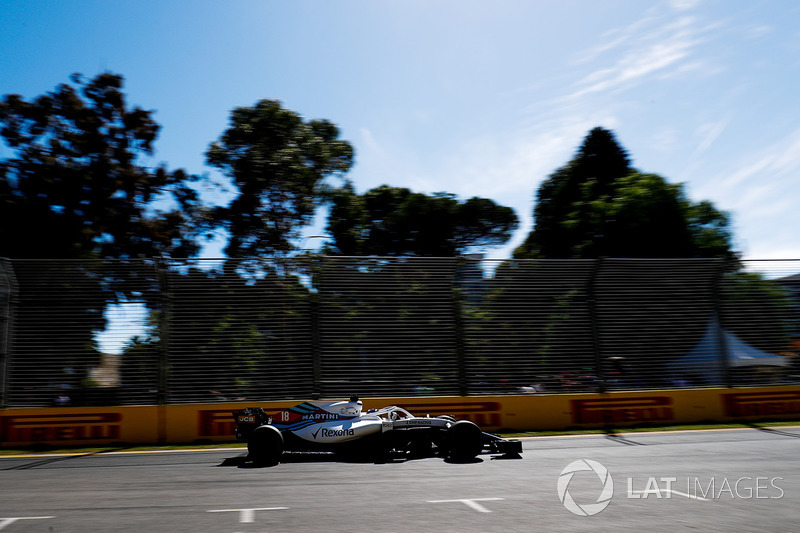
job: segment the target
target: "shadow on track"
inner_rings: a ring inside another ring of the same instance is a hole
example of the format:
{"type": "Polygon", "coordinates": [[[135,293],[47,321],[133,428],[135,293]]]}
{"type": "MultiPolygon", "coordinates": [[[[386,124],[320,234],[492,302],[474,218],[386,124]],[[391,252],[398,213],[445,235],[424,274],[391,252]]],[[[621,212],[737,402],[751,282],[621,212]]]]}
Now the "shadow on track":
{"type": "Polygon", "coordinates": [[[633,441],[629,439],[624,435],[618,433],[612,428],[606,428],[606,438],[614,442],[631,446],[641,446],[645,445],[644,443],[633,441]]]}
{"type": "Polygon", "coordinates": [[[784,431],[774,428],[770,427],[766,427],[760,426],[754,423],[745,423],[748,427],[770,434],[785,436],[796,438],[800,438],[800,434],[784,431]]]}
{"type": "MultiPolygon", "coordinates": [[[[422,456],[416,457],[398,454],[392,457],[384,459],[377,459],[373,457],[361,457],[342,455],[331,452],[284,452],[278,463],[270,464],[258,464],[248,460],[246,453],[236,457],[226,458],[217,467],[257,468],[269,468],[281,464],[323,462],[332,462],[358,464],[385,464],[404,463],[408,461],[433,457],[435,456],[422,456]]],[[[444,462],[450,464],[471,464],[484,462],[483,458],[478,457],[465,461],[457,461],[445,458],[444,462]]],[[[491,457],[492,461],[499,457],[491,457]]]]}

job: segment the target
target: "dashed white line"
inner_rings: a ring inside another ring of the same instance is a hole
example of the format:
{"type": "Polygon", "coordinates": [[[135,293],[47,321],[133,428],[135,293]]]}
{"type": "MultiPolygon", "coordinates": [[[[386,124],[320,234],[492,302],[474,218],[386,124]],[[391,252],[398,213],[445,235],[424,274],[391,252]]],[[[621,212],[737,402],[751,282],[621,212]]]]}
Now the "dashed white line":
{"type": "Polygon", "coordinates": [[[32,520],[51,519],[55,516],[38,516],[36,517],[0,517],[0,530],[4,529],[7,526],[16,522],[20,520],[32,520]]]}
{"type": "Polygon", "coordinates": [[[438,500],[432,500],[427,503],[447,503],[458,502],[463,503],[474,510],[480,512],[486,513],[493,512],[476,502],[481,501],[495,501],[504,500],[504,498],[495,498],[484,498],[462,499],[438,500]]]}
{"type": "Polygon", "coordinates": [[[255,511],[261,511],[284,510],[290,509],[287,507],[268,507],[266,508],[252,508],[207,510],[210,513],[233,512],[239,512],[239,523],[255,523],[255,511]]]}

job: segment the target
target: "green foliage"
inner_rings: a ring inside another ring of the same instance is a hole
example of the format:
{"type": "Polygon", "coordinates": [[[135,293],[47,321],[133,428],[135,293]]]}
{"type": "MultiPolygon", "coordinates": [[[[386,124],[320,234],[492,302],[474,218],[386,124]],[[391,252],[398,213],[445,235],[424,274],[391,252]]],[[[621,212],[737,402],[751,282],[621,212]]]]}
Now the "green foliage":
{"type": "Polygon", "coordinates": [[[29,102],[15,94],[6,95],[0,103],[0,135],[13,152],[13,157],[0,162],[0,238],[0,256],[38,258],[143,257],[157,255],[193,255],[197,250],[188,216],[197,206],[197,195],[187,184],[192,178],[180,170],[170,173],[164,168],[151,169],[136,163],[140,155],[151,155],[159,128],[147,110],[127,108],[122,91],[123,77],[105,72],[90,80],[73,75],[73,85],[61,84],[56,89],[29,102]],[[153,200],[170,193],[179,207],[169,212],[151,212],[153,200]]]}
{"type": "Polygon", "coordinates": [[[685,205],[685,212],[692,241],[696,249],[702,251],[706,257],[726,257],[731,258],[735,255],[731,248],[731,243],[733,238],[728,215],[718,210],[708,201],[702,201],[696,204],[692,204],[687,201],[685,205]]]}
{"type": "Polygon", "coordinates": [[[286,253],[292,250],[291,240],[298,236],[299,230],[310,221],[324,191],[323,180],[328,176],[344,174],[352,165],[353,150],[350,144],[338,138],[339,132],[335,125],[324,120],[304,121],[301,116],[284,108],[276,100],[261,100],[253,106],[236,108],[232,111],[229,128],[208,149],[205,155],[209,164],[218,168],[230,178],[238,190],[238,195],[229,206],[217,208],[213,220],[230,231],[231,239],[225,251],[229,257],[239,257],[286,253]]]}
{"type": "Polygon", "coordinates": [[[431,196],[385,185],[358,196],[349,185],[333,193],[327,230],[334,239],[334,243],[325,252],[338,255],[359,256],[365,255],[390,256],[404,255],[448,257],[464,253],[470,247],[499,245],[507,241],[518,225],[517,217],[511,208],[500,206],[488,199],[474,197],[460,203],[453,194],[437,193],[431,196]]]}
{"type": "Polygon", "coordinates": [[[792,318],[791,314],[792,302],[785,289],[777,281],[766,279],[760,273],[737,271],[725,273],[722,279],[720,292],[722,297],[721,314],[724,326],[734,333],[742,340],[764,351],[776,353],[786,349],[790,341],[792,318]]]}
{"type": "Polygon", "coordinates": [[[534,212],[535,226],[524,243],[514,251],[514,258],[670,257],[733,257],[728,215],[718,210],[709,202],[694,204],[686,197],[681,184],[669,184],[659,175],[639,173],[631,167],[626,153],[617,143],[612,133],[601,128],[595,128],[590,132],[573,160],[553,173],[539,188],[534,212]]]}
{"type": "MultiPolygon", "coordinates": [[[[244,396],[250,399],[281,398],[290,397],[300,389],[311,395],[312,358],[311,349],[311,313],[309,293],[296,277],[276,274],[274,268],[255,279],[242,275],[243,260],[230,259],[213,272],[191,268],[182,272],[177,269],[168,272],[167,283],[170,296],[169,319],[174,336],[170,348],[170,397],[172,401],[211,399],[220,393],[228,398],[244,396]]],[[[152,353],[163,340],[153,338],[148,341],[152,353]]],[[[125,354],[126,360],[135,353],[130,349],[142,350],[143,346],[132,346],[125,354]]]]}
{"type": "Polygon", "coordinates": [[[460,260],[456,258],[435,259],[415,257],[381,258],[325,257],[320,259],[317,281],[320,327],[321,372],[326,378],[322,393],[329,396],[347,395],[356,382],[361,394],[385,395],[389,390],[417,392],[434,385],[439,394],[455,393],[456,373],[455,366],[458,330],[453,303],[453,279],[460,260]]]}

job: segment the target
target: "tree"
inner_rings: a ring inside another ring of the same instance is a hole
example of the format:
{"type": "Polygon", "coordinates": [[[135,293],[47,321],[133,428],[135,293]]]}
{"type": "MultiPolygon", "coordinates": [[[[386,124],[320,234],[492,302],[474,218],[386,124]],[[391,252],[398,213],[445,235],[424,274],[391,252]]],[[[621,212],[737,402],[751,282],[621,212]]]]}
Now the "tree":
{"type": "Polygon", "coordinates": [[[500,206],[488,199],[474,197],[462,202],[452,194],[436,193],[431,196],[385,185],[368,191],[363,195],[356,194],[351,186],[343,187],[333,195],[327,229],[334,241],[325,252],[337,255],[375,255],[392,256],[403,255],[447,257],[462,254],[471,247],[500,245],[507,241],[518,225],[518,218],[511,208],[500,206]]]}
{"type": "Polygon", "coordinates": [[[180,170],[172,172],[143,165],[141,157],[151,156],[159,128],[149,111],[127,106],[121,76],[105,72],[90,80],[74,74],[70,84],[61,84],[53,91],[28,101],[13,93],[0,100],[0,135],[13,154],[0,162],[0,256],[13,258],[19,290],[15,310],[15,373],[18,382],[43,394],[56,384],[73,387],[72,395],[87,382],[89,369],[97,365],[99,353],[94,334],[105,327],[105,304],[155,284],[153,267],[136,270],[134,264],[101,259],[125,259],[163,255],[190,256],[198,250],[191,216],[201,207],[190,184],[195,178],[180,170]],[[91,260],[67,263],[20,260],[46,258],[91,260]]]}
{"type": "Polygon", "coordinates": [[[342,175],[352,166],[353,149],[349,143],[339,139],[339,130],[330,122],[323,120],[306,121],[294,112],[283,108],[279,101],[263,99],[251,107],[240,107],[232,110],[229,128],[208,148],[206,154],[207,163],[218,168],[231,179],[239,193],[229,206],[216,208],[213,220],[230,232],[230,240],[224,252],[230,257],[257,256],[267,254],[284,254],[292,250],[291,240],[298,236],[299,230],[311,220],[325,190],[324,179],[329,176],[342,175]]]}
{"type": "Polygon", "coordinates": [[[631,167],[627,154],[616,141],[612,132],[600,127],[590,131],[573,160],[549,176],[538,189],[534,213],[535,225],[525,242],[514,251],[514,258],[570,258],[619,257],[732,257],[729,215],[718,210],[709,202],[692,203],[686,196],[682,184],[670,184],[659,175],[639,173],[631,167]]]}
{"type": "Polygon", "coordinates": [[[188,184],[195,178],[180,170],[170,173],[163,167],[153,169],[138,164],[139,156],[152,154],[159,127],[153,120],[151,111],[127,107],[122,91],[123,77],[105,72],[88,81],[76,73],[71,79],[75,85],[61,84],[56,89],[29,102],[15,94],[6,95],[0,103],[0,134],[15,155],[0,164],[0,256],[35,258],[149,257],[155,255],[192,255],[199,249],[193,238],[193,227],[187,214],[198,208],[197,195],[188,184]],[[154,200],[170,196],[179,207],[167,212],[154,208],[154,200]]]}

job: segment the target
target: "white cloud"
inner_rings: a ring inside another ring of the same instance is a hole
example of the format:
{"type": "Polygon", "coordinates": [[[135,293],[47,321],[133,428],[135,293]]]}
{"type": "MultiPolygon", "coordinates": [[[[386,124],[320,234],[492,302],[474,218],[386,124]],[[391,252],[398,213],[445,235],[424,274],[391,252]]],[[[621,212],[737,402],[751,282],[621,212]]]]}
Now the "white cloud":
{"type": "Polygon", "coordinates": [[[710,148],[727,126],[730,120],[727,116],[719,121],[702,124],[697,128],[697,134],[701,139],[696,148],[693,155],[697,156],[702,154],[710,148]]]}
{"type": "Polygon", "coordinates": [[[729,172],[722,170],[704,182],[698,191],[706,198],[711,198],[718,207],[732,213],[739,247],[747,257],[768,259],[781,258],[800,258],[800,241],[797,237],[798,218],[797,199],[800,195],[800,185],[796,178],[800,168],[800,128],[783,139],[762,147],[754,146],[753,150],[732,158],[726,164],[733,170],[729,172]]]}
{"type": "Polygon", "coordinates": [[[800,128],[787,138],[789,139],[779,141],[770,146],[763,148],[750,157],[754,159],[741,166],[740,170],[718,180],[717,185],[725,189],[731,189],[739,185],[756,180],[760,182],[765,178],[769,178],[771,183],[778,184],[781,179],[794,174],[800,169],[800,128]]]}
{"type": "Polygon", "coordinates": [[[769,34],[773,33],[774,29],[773,27],[766,25],[752,25],[744,29],[744,33],[748,38],[753,39],[757,39],[769,34]]]}
{"type": "Polygon", "coordinates": [[[679,145],[681,135],[679,131],[671,127],[662,127],[657,129],[652,138],[653,142],[652,143],[656,150],[665,153],[673,153],[679,145]]]}
{"type": "MultiPolygon", "coordinates": [[[[619,132],[621,142],[633,142],[631,158],[643,157],[647,161],[642,169],[685,180],[692,198],[708,199],[734,215],[736,238],[746,244],[738,247],[751,256],[774,257],[767,250],[791,251],[785,244],[795,238],[791,230],[774,229],[795,220],[793,198],[800,196],[800,190],[792,189],[791,176],[800,169],[800,130],[771,146],[758,147],[758,138],[743,151],[725,154],[725,143],[735,142],[748,117],[740,107],[753,87],[724,85],[722,76],[740,71],[740,66],[729,61],[737,52],[722,48],[732,34],[742,32],[734,12],[729,19],[706,17],[701,9],[688,16],[687,10],[699,7],[696,1],[657,4],[634,23],[604,33],[595,44],[566,62],[571,67],[550,79],[522,80],[520,89],[500,87],[496,96],[501,103],[495,108],[506,112],[501,123],[470,138],[464,133],[428,156],[410,153],[398,139],[377,138],[367,129],[362,130],[364,145],[359,154],[360,167],[382,171],[381,182],[398,183],[421,192],[449,191],[463,198],[482,195],[515,209],[522,224],[510,244],[487,251],[493,257],[507,257],[531,230],[534,196],[542,180],[571,159],[587,132],[597,125],[619,132]],[[720,92],[710,90],[719,82],[720,92]],[[775,222],[784,216],[787,223],[775,222]],[[703,101],[707,93],[715,96],[703,101]]],[[[752,36],[767,30],[753,22],[752,36]]],[[[429,118],[424,114],[412,116],[419,121],[429,118]]]]}
{"type": "Polygon", "coordinates": [[[363,144],[362,145],[365,149],[371,151],[374,155],[381,156],[386,156],[386,151],[380,144],[375,137],[371,130],[363,126],[360,130],[361,139],[363,144]]]}
{"type": "Polygon", "coordinates": [[[577,82],[577,89],[567,97],[571,99],[579,99],[593,93],[616,90],[629,87],[633,84],[646,80],[648,76],[671,67],[678,67],[682,60],[689,58],[693,47],[697,42],[693,35],[690,27],[693,19],[687,17],[680,19],[664,28],[631,41],[630,46],[613,65],[593,71],[577,82]]]}
{"type": "Polygon", "coordinates": [[[703,0],[670,0],[669,4],[671,8],[677,11],[685,11],[693,9],[700,4],[703,0]]]}

